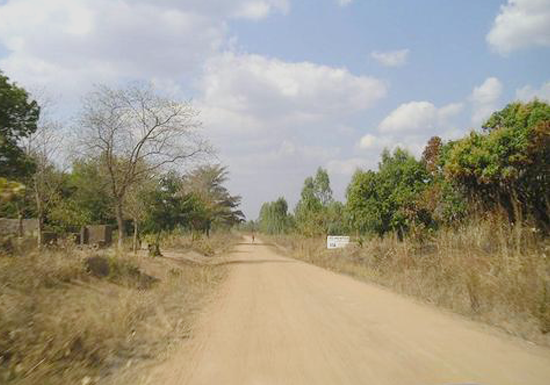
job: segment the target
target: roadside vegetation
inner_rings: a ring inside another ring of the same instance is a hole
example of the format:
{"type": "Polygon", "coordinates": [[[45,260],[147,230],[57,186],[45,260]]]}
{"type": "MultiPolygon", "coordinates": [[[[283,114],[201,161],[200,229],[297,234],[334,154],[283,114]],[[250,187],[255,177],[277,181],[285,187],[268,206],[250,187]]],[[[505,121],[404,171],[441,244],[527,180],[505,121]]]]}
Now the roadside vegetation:
{"type": "Polygon", "coordinates": [[[200,263],[187,263],[186,252],[193,249],[200,253],[205,247],[219,255],[233,244],[236,238],[229,233],[220,233],[194,240],[183,236],[180,242],[186,249],[171,249],[170,258],[151,258],[144,252],[122,256],[112,250],[90,251],[70,247],[27,252],[7,258],[0,258],[0,370],[0,382],[4,384],[39,384],[82,383],[95,384],[108,382],[117,383],[117,377],[155,359],[190,336],[193,318],[226,274],[224,265],[216,266],[211,256],[200,263]]]}
{"type": "Polygon", "coordinates": [[[347,188],[346,203],[333,200],[327,173],[321,167],[314,176],[305,180],[300,199],[294,211],[290,211],[284,198],[264,204],[257,221],[247,223],[248,228],[256,229],[286,248],[293,256],[330,269],[374,282],[503,328],[511,332],[542,343],[549,344],[550,322],[550,105],[536,100],[529,103],[513,103],[492,115],[479,131],[473,131],[461,139],[447,142],[438,137],[430,138],[420,160],[400,148],[383,151],[377,170],[357,170],[347,188]],[[326,250],[326,235],[351,235],[354,243],[345,249],[333,251],[326,250]]]}
{"type": "Polygon", "coordinates": [[[174,100],[158,93],[152,86],[136,84],[117,89],[98,86],[84,101],[74,127],[52,119],[50,104],[38,102],[25,90],[12,82],[0,72],[0,217],[19,223],[15,232],[12,227],[0,228],[0,384],[84,384],[105,383],[136,364],[156,357],[189,335],[192,318],[224,275],[225,267],[218,260],[236,243],[230,228],[245,218],[239,207],[241,198],[230,193],[225,186],[229,173],[225,166],[211,162],[213,150],[202,133],[197,111],[191,103],[174,100]],[[114,246],[102,248],[82,244],[79,240],[81,226],[106,225],[115,231],[114,246]],[[35,218],[36,228],[25,232],[21,223],[28,218],[35,218]]]}

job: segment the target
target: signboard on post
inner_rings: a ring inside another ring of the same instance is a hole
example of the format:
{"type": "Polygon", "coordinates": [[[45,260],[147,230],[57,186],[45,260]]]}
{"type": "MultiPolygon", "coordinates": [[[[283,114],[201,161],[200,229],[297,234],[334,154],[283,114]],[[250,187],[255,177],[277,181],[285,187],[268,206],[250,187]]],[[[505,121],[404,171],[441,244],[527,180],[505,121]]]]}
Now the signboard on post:
{"type": "Polygon", "coordinates": [[[327,249],[331,249],[344,248],[350,243],[350,237],[348,236],[327,236],[327,249]]]}

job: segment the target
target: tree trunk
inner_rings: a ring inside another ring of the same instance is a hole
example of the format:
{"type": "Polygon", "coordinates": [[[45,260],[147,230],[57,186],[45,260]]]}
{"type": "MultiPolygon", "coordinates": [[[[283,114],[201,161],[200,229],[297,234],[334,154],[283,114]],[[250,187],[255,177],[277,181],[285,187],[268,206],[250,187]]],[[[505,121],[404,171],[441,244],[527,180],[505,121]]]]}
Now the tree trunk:
{"type": "Polygon", "coordinates": [[[38,230],[37,239],[38,249],[40,250],[42,247],[44,242],[43,240],[44,220],[44,216],[43,212],[39,212],[37,220],[38,220],[38,230]]]}
{"type": "Polygon", "coordinates": [[[123,216],[122,203],[121,201],[117,201],[115,205],[115,212],[118,230],[118,237],[117,246],[120,252],[123,248],[124,234],[124,223],[123,216]]]}
{"type": "Polygon", "coordinates": [[[138,249],[138,223],[136,219],[134,219],[133,222],[133,229],[134,227],[133,236],[133,250],[134,254],[136,254],[138,249]]]}
{"type": "Polygon", "coordinates": [[[17,210],[18,212],[18,231],[17,229],[18,238],[22,238],[24,234],[23,233],[23,215],[21,211],[18,206],[17,210]]]}
{"type": "Polygon", "coordinates": [[[38,229],[37,240],[37,246],[40,251],[43,245],[43,238],[44,216],[45,216],[44,211],[44,206],[42,198],[40,194],[40,189],[35,179],[34,185],[35,193],[35,199],[37,210],[38,229]]]}

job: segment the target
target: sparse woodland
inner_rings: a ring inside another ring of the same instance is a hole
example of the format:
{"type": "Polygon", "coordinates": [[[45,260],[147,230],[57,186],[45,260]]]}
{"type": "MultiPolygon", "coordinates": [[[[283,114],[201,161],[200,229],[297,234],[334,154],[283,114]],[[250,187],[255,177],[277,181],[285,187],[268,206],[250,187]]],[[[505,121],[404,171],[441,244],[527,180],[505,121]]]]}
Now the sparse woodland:
{"type": "Polygon", "coordinates": [[[173,100],[159,94],[152,86],[145,84],[132,84],[118,90],[99,85],[84,99],[74,127],[45,118],[46,114],[27,92],[0,75],[2,95],[1,122],[0,193],[2,197],[0,218],[38,218],[39,238],[43,231],[54,232],[60,239],[84,225],[109,224],[116,228],[118,248],[122,248],[126,237],[132,234],[136,248],[136,241],[146,236],[159,240],[162,233],[179,229],[208,235],[212,228],[228,228],[244,219],[244,215],[238,208],[241,198],[230,194],[223,184],[229,179],[227,167],[211,163],[213,150],[203,133],[198,118],[199,111],[190,103],[173,100]]]}
{"type": "Polygon", "coordinates": [[[380,284],[501,327],[510,332],[547,344],[550,331],[550,107],[546,102],[535,100],[529,103],[516,102],[493,114],[480,129],[471,132],[460,140],[448,141],[435,136],[429,140],[420,160],[400,148],[383,151],[377,170],[357,170],[348,186],[345,205],[333,199],[327,172],[320,167],[315,176],[305,180],[300,199],[293,213],[284,198],[263,204],[258,221],[247,224],[248,228],[257,229],[288,249],[291,255],[336,271],[380,284]],[[330,235],[351,235],[355,243],[344,250],[327,252],[325,236],[330,235]]]}
{"type": "Polygon", "coordinates": [[[200,305],[226,274],[224,266],[214,266],[216,257],[227,252],[238,239],[228,230],[245,218],[239,208],[241,197],[231,194],[225,186],[229,173],[225,166],[211,163],[213,150],[202,132],[197,110],[191,103],[176,101],[161,95],[149,85],[134,84],[118,89],[99,86],[85,98],[77,118],[66,122],[53,120],[47,104],[35,101],[32,95],[0,73],[0,217],[16,220],[36,219],[38,227],[33,235],[19,231],[0,235],[0,383],[39,384],[119,382],[112,375],[131,374],[134,366],[161,355],[166,349],[189,335],[190,323],[200,305]],[[115,231],[113,247],[98,250],[78,244],[74,237],[81,227],[95,224],[110,225],[115,231]],[[186,252],[201,255],[200,263],[185,264],[186,252]],[[170,258],[153,258],[167,252],[170,258]]]}

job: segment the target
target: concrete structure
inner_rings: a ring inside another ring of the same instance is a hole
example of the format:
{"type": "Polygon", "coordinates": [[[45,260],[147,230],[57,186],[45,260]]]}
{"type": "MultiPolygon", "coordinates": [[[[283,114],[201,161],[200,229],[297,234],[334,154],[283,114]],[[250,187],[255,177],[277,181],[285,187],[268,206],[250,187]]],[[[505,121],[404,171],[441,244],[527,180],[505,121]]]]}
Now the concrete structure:
{"type": "MultiPolygon", "coordinates": [[[[0,235],[18,235],[19,233],[20,220],[16,219],[0,218],[0,235]]],[[[21,221],[22,233],[25,236],[37,236],[39,227],[38,223],[38,219],[24,219],[21,221]]]]}
{"type": "Polygon", "coordinates": [[[112,241],[112,234],[113,230],[111,225],[92,225],[90,226],[85,226],[81,228],[80,239],[80,244],[85,245],[92,245],[100,247],[105,247],[111,245],[112,241]]]}

